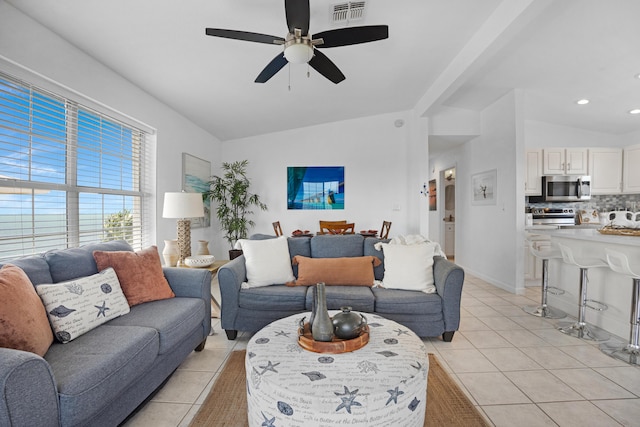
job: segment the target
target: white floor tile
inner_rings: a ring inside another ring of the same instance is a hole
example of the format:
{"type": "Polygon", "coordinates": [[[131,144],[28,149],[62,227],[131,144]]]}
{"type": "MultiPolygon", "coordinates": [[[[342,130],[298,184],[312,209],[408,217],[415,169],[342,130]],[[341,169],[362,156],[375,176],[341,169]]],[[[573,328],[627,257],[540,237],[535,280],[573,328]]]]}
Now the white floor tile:
{"type": "Polygon", "coordinates": [[[602,427],[619,426],[620,424],[589,401],[578,401],[574,402],[566,402],[544,403],[537,405],[561,427],[572,427],[595,426],[602,427]]]}
{"type": "Polygon", "coordinates": [[[466,373],[458,374],[459,378],[475,399],[481,405],[511,404],[526,403],[532,403],[504,374],[497,372],[490,372],[488,373],[466,373]]]}
{"type": "Polygon", "coordinates": [[[533,404],[517,404],[515,405],[505,405],[483,406],[482,408],[496,427],[511,427],[516,426],[525,427],[534,427],[557,426],[539,407],[533,404]]]}
{"type": "Polygon", "coordinates": [[[584,398],[570,387],[565,384],[559,379],[546,370],[539,370],[535,371],[522,371],[506,372],[505,375],[509,379],[534,402],[552,402],[565,401],[584,400],[584,398]]]}

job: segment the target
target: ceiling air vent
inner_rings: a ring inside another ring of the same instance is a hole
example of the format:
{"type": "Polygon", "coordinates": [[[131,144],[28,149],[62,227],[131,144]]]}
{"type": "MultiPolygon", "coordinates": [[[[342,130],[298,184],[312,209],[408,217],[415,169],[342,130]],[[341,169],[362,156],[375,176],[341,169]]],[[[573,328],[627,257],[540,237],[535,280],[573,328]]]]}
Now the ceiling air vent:
{"type": "Polygon", "coordinates": [[[362,20],[364,17],[365,1],[356,1],[354,2],[349,2],[334,4],[332,8],[332,20],[334,24],[347,24],[352,21],[362,20]]]}

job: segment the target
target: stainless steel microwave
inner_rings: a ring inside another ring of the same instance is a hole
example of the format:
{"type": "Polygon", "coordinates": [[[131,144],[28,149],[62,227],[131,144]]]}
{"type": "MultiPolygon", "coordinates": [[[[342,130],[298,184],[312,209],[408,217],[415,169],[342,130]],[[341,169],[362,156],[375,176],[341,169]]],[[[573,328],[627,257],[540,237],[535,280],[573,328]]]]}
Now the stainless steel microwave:
{"type": "Polygon", "coordinates": [[[564,175],[556,176],[542,176],[542,200],[546,202],[568,202],[585,201],[591,199],[591,176],[564,175]]]}

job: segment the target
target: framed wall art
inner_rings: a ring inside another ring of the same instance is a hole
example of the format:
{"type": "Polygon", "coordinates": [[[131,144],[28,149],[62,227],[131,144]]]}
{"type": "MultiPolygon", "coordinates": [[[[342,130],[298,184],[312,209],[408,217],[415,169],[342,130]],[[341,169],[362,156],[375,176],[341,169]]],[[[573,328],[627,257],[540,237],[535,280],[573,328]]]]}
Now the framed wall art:
{"type": "Polygon", "coordinates": [[[437,196],[436,183],[436,179],[433,179],[429,181],[428,193],[429,205],[429,210],[432,211],[436,211],[437,209],[437,196]]]}
{"type": "Polygon", "coordinates": [[[287,209],[292,210],[340,210],[344,209],[345,198],[344,167],[321,167],[310,166],[306,167],[287,167],[287,209]]]}
{"type": "MultiPolygon", "coordinates": [[[[207,183],[211,177],[211,166],[210,162],[191,155],[187,153],[182,153],[182,190],[188,192],[193,192],[204,193],[209,189],[207,183]]],[[[210,227],[211,200],[205,199],[204,204],[205,217],[201,218],[191,218],[191,228],[210,227]]]]}
{"type": "Polygon", "coordinates": [[[496,169],[474,174],[471,178],[472,192],[472,205],[495,205],[497,198],[497,169],[496,169]]]}

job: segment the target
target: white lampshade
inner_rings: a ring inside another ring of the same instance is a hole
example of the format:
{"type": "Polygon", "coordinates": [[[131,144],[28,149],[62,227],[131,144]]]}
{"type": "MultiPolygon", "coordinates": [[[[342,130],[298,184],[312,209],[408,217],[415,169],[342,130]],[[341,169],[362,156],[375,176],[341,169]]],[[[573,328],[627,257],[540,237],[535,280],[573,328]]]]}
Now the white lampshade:
{"type": "Polygon", "coordinates": [[[163,218],[189,218],[204,217],[204,206],[201,193],[173,192],[167,192],[164,197],[163,214],[163,218]]]}

